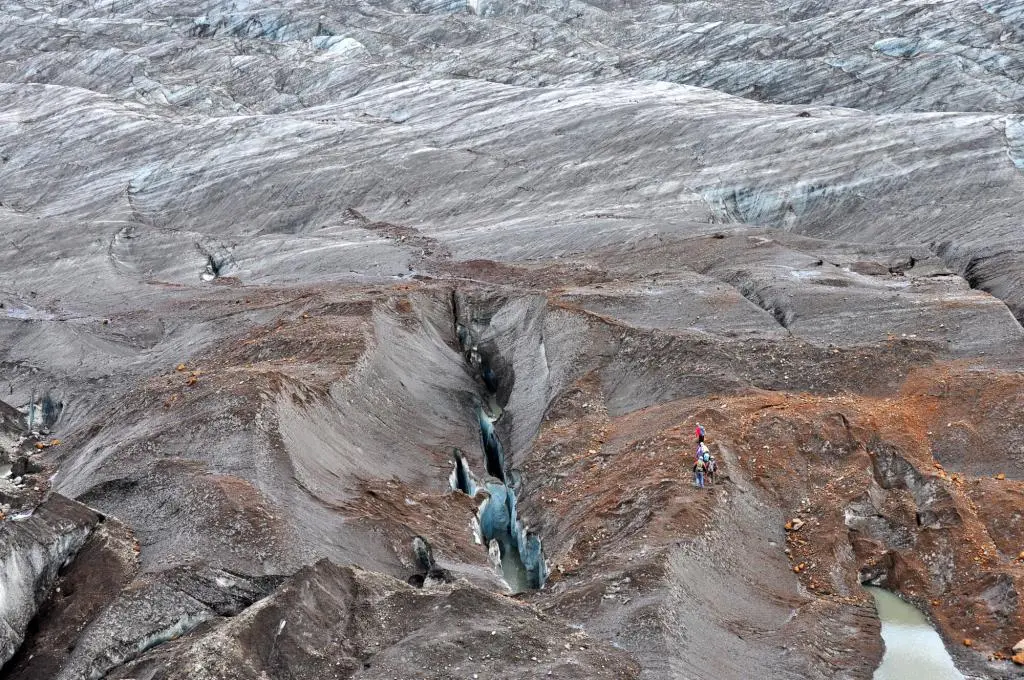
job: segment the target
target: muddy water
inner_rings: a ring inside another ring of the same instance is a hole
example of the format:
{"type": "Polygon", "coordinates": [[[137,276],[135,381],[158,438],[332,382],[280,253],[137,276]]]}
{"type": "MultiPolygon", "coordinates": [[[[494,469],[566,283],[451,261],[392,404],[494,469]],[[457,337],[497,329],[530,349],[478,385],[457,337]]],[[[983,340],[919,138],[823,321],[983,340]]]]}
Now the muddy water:
{"type": "Polygon", "coordinates": [[[873,680],[963,680],[963,676],[956,668],[940,637],[920,611],[884,589],[868,587],[875,600],[877,611],[882,623],[881,634],[885,644],[885,652],[881,663],[874,673],[873,680]]]}

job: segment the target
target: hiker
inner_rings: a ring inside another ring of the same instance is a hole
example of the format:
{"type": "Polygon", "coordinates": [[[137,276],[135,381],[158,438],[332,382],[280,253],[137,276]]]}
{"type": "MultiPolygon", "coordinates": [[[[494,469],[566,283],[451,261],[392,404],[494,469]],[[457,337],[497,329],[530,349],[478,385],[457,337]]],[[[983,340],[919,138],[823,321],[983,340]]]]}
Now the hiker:
{"type": "Polygon", "coordinates": [[[698,422],[695,428],[695,435],[699,443],[703,443],[705,438],[705,430],[703,426],[698,422]]]}
{"type": "Polygon", "coordinates": [[[717,462],[713,456],[708,452],[705,456],[705,477],[708,483],[708,485],[713,486],[717,475],[717,462]]]}
{"type": "Polygon", "coordinates": [[[710,450],[705,442],[701,441],[698,444],[695,456],[695,468],[698,467],[698,462],[702,473],[702,483],[697,486],[704,488],[703,480],[710,481],[712,456],[711,458],[710,450]]]}
{"type": "Polygon", "coordinates": [[[705,442],[701,441],[698,444],[695,457],[699,459],[704,459],[710,455],[710,450],[705,442]]]}
{"type": "Polygon", "coordinates": [[[693,467],[695,486],[702,489],[704,488],[704,461],[702,457],[698,457],[695,461],[693,467]]]}

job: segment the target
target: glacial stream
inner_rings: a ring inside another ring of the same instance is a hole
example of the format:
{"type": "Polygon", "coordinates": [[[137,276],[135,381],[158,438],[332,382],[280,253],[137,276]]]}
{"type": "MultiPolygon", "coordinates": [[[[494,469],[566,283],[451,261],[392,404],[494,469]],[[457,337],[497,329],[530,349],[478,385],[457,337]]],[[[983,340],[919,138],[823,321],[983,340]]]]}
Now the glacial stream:
{"type": "Polygon", "coordinates": [[[524,524],[517,507],[519,473],[512,469],[495,425],[504,413],[499,397],[500,380],[494,366],[495,357],[479,346],[472,319],[461,324],[457,297],[453,294],[452,303],[459,345],[472,371],[482,388],[475,409],[486,477],[482,483],[474,477],[464,454],[456,449],[453,454],[454,467],[450,479],[451,487],[475,498],[480,490],[488,494],[479,507],[477,515],[480,542],[484,543],[513,593],[542,588],[548,575],[547,567],[540,538],[524,524]]]}
{"type": "Polygon", "coordinates": [[[878,614],[882,624],[881,634],[885,644],[884,656],[873,676],[874,680],[963,680],[963,676],[956,668],[940,637],[922,613],[914,607],[888,591],[878,587],[866,587],[874,598],[878,614]]]}

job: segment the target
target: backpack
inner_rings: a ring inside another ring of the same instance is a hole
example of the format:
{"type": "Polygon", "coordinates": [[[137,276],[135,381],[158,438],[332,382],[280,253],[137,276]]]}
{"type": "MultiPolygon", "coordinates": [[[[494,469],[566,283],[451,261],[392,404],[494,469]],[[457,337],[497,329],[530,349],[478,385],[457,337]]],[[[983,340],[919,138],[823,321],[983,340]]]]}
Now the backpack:
{"type": "Polygon", "coordinates": [[[704,467],[704,461],[698,457],[694,464],[694,471],[697,472],[703,471],[704,467]]]}

